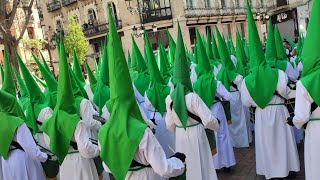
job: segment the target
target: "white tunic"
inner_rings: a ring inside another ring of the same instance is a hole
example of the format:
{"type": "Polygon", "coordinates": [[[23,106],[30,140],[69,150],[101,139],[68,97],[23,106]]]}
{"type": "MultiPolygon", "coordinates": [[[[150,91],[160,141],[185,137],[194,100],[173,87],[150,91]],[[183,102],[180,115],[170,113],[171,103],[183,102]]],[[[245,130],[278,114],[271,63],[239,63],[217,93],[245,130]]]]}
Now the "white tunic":
{"type": "MultiPolygon", "coordinates": [[[[243,104],[248,107],[252,106],[257,107],[255,113],[255,130],[256,160],[256,170],[257,174],[264,175],[268,179],[278,177],[287,177],[290,171],[300,171],[300,167],[298,153],[292,128],[285,123],[289,115],[287,108],[283,105],[275,105],[278,104],[283,104],[284,100],[278,96],[274,96],[269,103],[270,105],[261,110],[251,97],[245,83],[242,83],[241,92],[241,96],[243,104]]],[[[279,77],[278,75],[277,91],[281,96],[286,97],[290,93],[290,89],[287,86],[288,79],[284,71],[278,70],[279,77]]]]}
{"type": "MultiPolygon", "coordinates": [[[[162,180],[166,178],[178,176],[184,173],[185,167],[183,163],[178,159],[174,157],[167,159],[167,158],[161,146],[149,128],[146,129],[133,159],[144,165],[151,165],[153,168],[144,168],[138,171],[131,171],[129,170],[126,176],[125,180],[162,180]]],[[[102,164],[107,172],[111,173],[111,172],[105,163],[102,164]]]]}
{"type": "Polygon", "coordinates": [[[89,84],[87,84],[84,86],[84,90],[86,91],[88,98],[91,102],[93,102],[94,96],[94,95],[89,84]]]}
{"type": "MultiPolygon", "coordinates": [[[[211,107],[210,109],[213,116],[218,118],[220,121],[219,131],[215,133],[216,145],[216,149],[217,153],[213,156],[213,159],[214,165],[216,169],[220,169],[224,167],[228,167],[233,166],[236,164],[233,148],[228,127],[227,120],[225,114],[225,112],[221,103],[222,102],[215,102],[211,107]]],[[[227,101],[231,100],[232,96],[219,80],[217,83],[216,95],[219,99],[223,99],[227,101]]]]}
{"type": "Polygon", "coordinates": [[[237,75],[234,81],[232,82],[237,86],[237,90],[233,87],[229,87],[232,95],[232,99],[230,100],[231,116],[232,124],[229,125],[230,134],[233,146],[234,147],[240,148],[245,147],[249,147],[249,144],[252,140],[250,128],[250,124],[249,113],[248,108],[247,108],[242,104],[240,91],[238,91],[241,87],[242,81],[243,83],[243,78],[241,75],[237,75]]]}
{"type": "Polygon", "coordinates": [[[198,124],[198,122],[189,117],[187,121],[187,126],[192,126],[185,129],[181,128],[182,124],[173,108],[172,111],[170,105],[172,101],[170,94],[166,99],[166,106],[167,110],[166,121],[167,128],[172,131],[175,131],[176,135],[176,151],[186,154],[186,165],[187,169],[186,174],[186,180],[213,180],[217,179],[217,177],[213,161],[210,161],[212,155],[208,140],[205,132],[205,128],[207,128],[215,131],[219,131],[219,126],[218,122],[215,117],[211,116],[211,112],[198,95],[194,93],[190,93],[185,96],[187,109],[192,113],[200,117],[202,121],[202,124],[198,124]]]}
{"type": "Polygon", "coordinates": [[[308,92],[299,80],[297,83],[296,91],[295,114],[293,121],[296,127],[300,129],[306,123],[308,123],[306,130],[305,129],[304,154],[305,170],[306,180],[318,180],[320,177],[319,171],[320,163],[320,156],[319,151],[320,147],[320,143],[319,139],[320,135],[320,121],[316,120],[311,122],[310,119],[316,118],[320,118],[320,110],[319,106],[311,115],[311,105],[314,101],[308,92]]]}
{"type": "Polygon", "coordinates": [[[291,81],[295,81],[297,80],[299,76],[299,72],[292,66],[290,62],[287,62],[287,65],[285,73],[286,73],[288,77],[291,81]]]}
{"type": "Polygon", "coordinates": [[[144,102],[145,104],[145,100],[144,96],[140,94],[140,93],[136,88],[133,82],[132,86],[133,84],[133,88],[135,96],[136,99],[140,108],[147,117],[149,117],[149,112],[145,107],[144,102]]]}
{"type": "MultiPolygon", "coordinates": [[[[60,167],[59,176],[59,180],[95,180],[99,179],[95,164],[92,158],[98,157],[100,152],[98,146],[92,143],[89,138],[91,138],[91,130],[98,129],[101,125],[101,123],[92,119],[89,114],[91,114],[90,107],[91,103],[87,99],[83,99],[80,104],[80,116],[83,119],[79,121],[75,129],[74,135],[72,141],[76,142],[79,150],[74,150],[70,145],[69,150],[69,154],[65,158],[63,162],[60,167]]],[[[49,138],[45,133],[45,142],[49,147],[50,142],[49,138]]]]}
{"type": "MultiPolygon", "coordinates": [[[[15,133],[13,140],[21,145],[24,150],[24,152],[20,150],[14,150],[9,152],[7,161],[1,157],[3,177],[4,180],[44,180],[46,179],[40,162],[45,162],[48,157],[45,153],[41,152],[34,141],[29,129],[24,122],[22,125],[18,127],[15,133]]],[[[14,146],[10,146],[10,149],[14,149],[14,146]]]]}
{"type": "Polygon", "coordinates": [[[157,125],[155,127],[155,136],[162,147],[167,157],[168,157],[174,154],[170,149],[169,146],[174,149],[175,149],[175,133],[174,133],[170,131],[166,128],[166,124],[165,119],[166,113],[164,113],[163,118],[159,112],[155,112],[155,109],[150,101],[146,95],[145,93],[145,106],[147,110],[149,110],[150,113],[149,114],[150,116],[146,118],[150,119],[154,118],[156,122],[157,125]]]}

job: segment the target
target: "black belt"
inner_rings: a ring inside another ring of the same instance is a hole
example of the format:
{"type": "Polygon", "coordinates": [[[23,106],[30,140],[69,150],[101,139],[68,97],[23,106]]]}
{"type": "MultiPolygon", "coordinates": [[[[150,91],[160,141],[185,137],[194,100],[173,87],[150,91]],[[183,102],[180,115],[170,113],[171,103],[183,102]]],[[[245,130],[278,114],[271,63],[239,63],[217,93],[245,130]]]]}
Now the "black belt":
{"type": "Polygon", "coordinates": [[[15,147],[16,148],[10,149],[8,150],[10,151],[17,150],[18,149],[22,151],[24,151],[24,150],[21,145],[17,142],[16,141],[12,141],[11,144],[11,145],[15,147]]]}
{"type": "MultiPolygon", "coordinates": [[[[198,122],[202,124],[202,121],[200,117],[194,114],[187,110],[188,116],[198,122]]],[[[173,106],[173,102],[171,102],[170,107],[172,111],[173,106]]]]}
{"type": "Polygon", "coordinates": [[[237,90],[238,92],[238,90],[236,83],[235,85],[233,81],[231,85],[231,86],[237,90]]]}
{"type": "Polygon", "coordinates": [[[130,168],[135,167],[151,167],[150,163],[149,165],[145,165],[140,163],[133,159],[131,163],[130,168]]]}

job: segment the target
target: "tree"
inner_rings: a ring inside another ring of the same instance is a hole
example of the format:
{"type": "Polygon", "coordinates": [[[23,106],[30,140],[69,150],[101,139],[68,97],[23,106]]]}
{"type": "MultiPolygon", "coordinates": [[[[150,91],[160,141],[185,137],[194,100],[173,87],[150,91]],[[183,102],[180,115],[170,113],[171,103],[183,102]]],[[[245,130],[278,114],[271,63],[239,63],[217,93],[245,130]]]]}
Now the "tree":
{"type": "Polygon", "coordinates": [[[69,55],[73,55],[72,54],[73,49],[75,49],[78,59],[79,63],[82,64],[83,64],[85,58],[86,52],[87,54],[89,44],[86,38],[81,29],[81,26],[77,23],[75,17],[77,16],[75,15],[71,15],[69,19],[70,23],[67,29],[65,37],[65,45],[66,51],[69,55]]]}
{"type": "Polygon", "coordinates": [[[42,50],[43,46],[43,44],[49,43],[45,40],[41,39],[23,39],[19,42],[22,42],[25,46],[25,47],[29,49],[37,56],[38,56],[39,52],[42,50]]]}
{"type": "Polygon", "coordinates": [[[19,42],[23,37],[27,28],[29,21],[32,16],[32,8],[35,0],[0,0],[0,33],[2,37],[0,40],[0,44],[4,44],[6,47],[10,61],[18,70],[19,68],[18,63],[15,54],[15,49],[17,49],[19,42]]]}

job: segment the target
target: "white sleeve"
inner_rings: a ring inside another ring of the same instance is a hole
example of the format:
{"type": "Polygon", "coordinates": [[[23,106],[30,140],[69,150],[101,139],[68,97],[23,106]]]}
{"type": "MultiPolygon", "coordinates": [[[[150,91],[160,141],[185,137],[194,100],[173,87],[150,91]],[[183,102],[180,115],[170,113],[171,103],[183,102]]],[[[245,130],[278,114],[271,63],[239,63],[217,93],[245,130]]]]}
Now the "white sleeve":
{"type": "Polygon", "coordinates": [[[305,123],[307,123],[311,114],[311,105],[313,102],[313,101],[309,94],[306,90],[300,80],[297,82],[296,91],[295,112],[295,115],[293,119],[293,122],[296,127],[300,129],[305,123]]]}
{"type": "Polygon", "coordinates": [[[81,155],[82,156],[86,158],[93,158],[99,156],[100,151],[99,150],[98,145],[94,145],[90,140],[90,130],[87,126],[83,120],[81,120],[77,125],[77,126],[74,133],[74,137],[78,147],[79,152],[81,155]]]}
{"type": "Polygon", "coordinates": [[[191,70],[190,75],[191,73],[190,77],[191,83],[194,84],[194,83],[197,79],[197,74],[195,70],[195,68],[197,66],[192,67],[191,70]]]}
{"type": "Polygon", "coordinates": [[[92,103],[93,101],[93,99],[94,95],[89,84],[86,84],[84,87],[85,90],[87,94],[88,98],[92,103]]]}
{"type": "Polygon", "coordinates": [[[284,71],[278,70],[278,80],[277,87],[276,89],[279,94],[280,95],[285,98],[288,99],[289,95],[291,91],[291,89],[287,86],[288,82],[288,78],[286,74],[283,72],[284,71]]]}
{"type": "Polygon", "coordinates": [[[297,80],[299,76],[299,72],[293,68],[290,62],[287,62],[286,73],[289,78],[291,81],[295,81],[297,80]]]}
{"type": "Polygon", "coordinates": [[[243,104],[243,105],[247,107],[254,106],[253,99],[252,99],[250,94],[246,86],[245,81],[246,80],[244,80],[241,86],[240,92],[241,96],[241,101],[243,104]]]}
{"type": "Polygon", "coordinates": [[[164,151],[154,135],[153,134],[150,129],[147,128],[144,133],[144,135],[140,142],[139,147],[139,151],[142,152],[145,157],[145,158],[155,172],[161,176],[164,177],[168,178],[178,176],[184,173],[185,166],[184,166],[183,162],[176,158],[171,158],[167,159],[167,158],[164,151]]]}
{"type": "Polygon", "coordinates": [[[28,155],[33,159],[39,160],[41,162],[45,162],[48,158],[47,154],[44,153],[40,151],[35,142],[28,128],[24,122],[22,125],[17,128],[16,133],[16,140],[21,146],[28,155]]]}
{"type": "Polygon", "coordinates": [[[239,73],[233,81],[234,84],[237,85],[237,86],[238,91],[241,87],[243,80],[243,78],[239,73]]]}
{"type": "Polygon", "coordinates": [[[301,60],[298,64],[298,68],[297,66],[299,73],[301,73],[303,69],[303,65],[301,60]]]}
{"type": "Polygon", "coordinates": [[[204,126],[204,127],[215,131],[218,132],[219,128],[219,124],[217,120],[212,114],[210,110],[198,95],[194,94],[192,94],[192,110],[194,111],[195,115],[199,116],[202,121],[202,123],[204,126]]]}
{"type": "Polygon", "coordinates": [[[173,114],[172,110],[170,106],[172,101],[170,101],[170,95],[168,95],[166,99],[166,108],[167,112],[165,117],[166,127],[169,130],[173,132],[175,132],[176,126],[173,119],[172,114],[173,114]]]}
{"type": "Polygon", "coordinates": [[[97,114],[94,109],[90,101],[86,99],[83,99],[80,104],[80,114],[82,119],[86,124],[88,127],[98,131],[101,126],[101,123],[98,121],[93,119],[93,115],[96,114],[97,114]]]}
{"type": "Polygon", "coordinates": [[[224,100],[229,101],[231,100],[232,96],[231,94],[224,86],[219,80],[217,83],[216,95],[219,99],[220,98],[222,97],[224,100]]]}

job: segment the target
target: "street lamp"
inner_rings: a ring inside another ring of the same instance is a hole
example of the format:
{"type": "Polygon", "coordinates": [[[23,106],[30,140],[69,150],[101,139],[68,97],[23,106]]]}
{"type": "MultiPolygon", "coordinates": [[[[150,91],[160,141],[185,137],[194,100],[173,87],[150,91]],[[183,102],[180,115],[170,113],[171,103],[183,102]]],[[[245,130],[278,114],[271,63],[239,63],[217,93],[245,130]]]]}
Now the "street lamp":
{"type": "Polygon", "coordinates": [[[134,27],[132,28],[134,36],[138,38],[138,37],[142,37],[144,33],[144,30],[145,28],[143,24],[141,26],[137,28],[136,26],[132,26],[134,27]]]}

